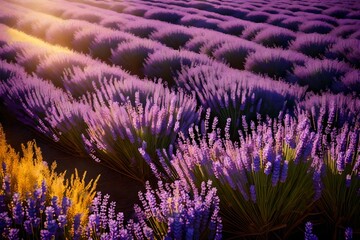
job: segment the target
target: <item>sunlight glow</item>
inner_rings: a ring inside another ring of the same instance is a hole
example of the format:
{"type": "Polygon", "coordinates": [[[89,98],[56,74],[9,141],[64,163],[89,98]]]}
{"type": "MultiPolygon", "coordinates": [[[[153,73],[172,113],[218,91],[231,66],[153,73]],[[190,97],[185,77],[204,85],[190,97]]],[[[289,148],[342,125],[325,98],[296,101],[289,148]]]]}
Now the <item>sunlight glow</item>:
{"type": "Polygon", "coordinates": [[[8,34],[9,42],[22,42],[32,44],[35,46],[43,48],[53,53],[72,53],[74,52],[65,47],[50,44],[38,38],[29,35],[25,33],[15,29],[11,28],[6,28],[5,32],[3,33],[8,34]]]}

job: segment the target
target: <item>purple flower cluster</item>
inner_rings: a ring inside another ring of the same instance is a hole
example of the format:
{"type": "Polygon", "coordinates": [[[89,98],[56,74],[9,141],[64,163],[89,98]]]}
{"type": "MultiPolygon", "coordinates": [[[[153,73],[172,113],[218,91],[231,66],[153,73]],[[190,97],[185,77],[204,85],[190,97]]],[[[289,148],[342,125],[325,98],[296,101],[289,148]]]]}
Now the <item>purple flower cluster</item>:
{"type": "Polygon", "coordinates": [[[105,101],[97,101],[93,103],[95,112],[88,112],[85,117],[85,121],[89,127],[85,143],[88,149],[89,153],[93,153],[107,164],[120,170],[133,177],[143,176],[144,178],[148,176],[150,170],[148,164],[154,170],[156,170],[150,165],[155,164],[161,174],[167,174],[159,161],[156,153],[156,149],[168,148],[175,143],[177,133],[181,131],[185,132],[194,122],[198,122],[200,116],[201,110],[196,110],[196,102],[194,98],[186,95],[181,92],[173,92],[166,88],[160,83],[154,83],[150,82],[144,85],[142,81],[136,79],[131,82],[125,81],[121,81],[103,86],[96,99],[102,97],[105,101]],[[146,164],[140,163],[145,160],[146,164]]]}
{"type": "Polygon", "coordinates": [[[5,83],[0,83],[0,94],[6,104],[18,117],[22,122],[35,128],[49,138],[64,145],[70,151],[81,155],[85,151],[81,139],[81,134],[85,129],[85,124],[82,116],[84,112],[89,111],[89,107],[79,103],[73,102],[71,98],[60,89],[49,83],[39,78],[23,75],[21,76],[12,78],[5,83]]]}
{"type": "MultiPolygon", "coordinates": [[[[314,183],[311,173],[315,172],[309,150],[314,145],[314,134],[309,133],[309,121],[303,116],[299,124],[286,114],[284,126],[280,122],[274,122],[274,130],[268,127],[269,123],[258,123],[250,135],[240,135],[239,144],[231,142],[229,138],[220,138],[215,119],[211,131],[209,121],[205,122],[201,132],[197,128],[189,129],[189,138],[181,138],[178,144],[178,150],[171,162],[180,179],[185,179],[189,186],[193,186],[200,180],[211,179],[218,187],[219,195],[223,204],[224,219],[228,224],[233,221],[241,221],[243,227],[237,226],[238,231],[249,231],[251,224],[259,224],[256,219],[240,220],[247,214],[254,214],[251,209],[256,208],[259,212],[266,211],[260,207],[262,201],[271,201],[273,196],[275,200],[284,193],[289,199],[295,193],[292,189],[289,193],[285,186],[294,184],[301,193],[308,192],[293,207],[297,209],[300,205],[305,207],[311,205],[317,189],[312,187],[314,183]],[[295,147],[284,142],[285,136],[293,136],[295,147]],[[226,216],[227,211],[237,213],[229,218],[226,216]],[[263,196],[263,191],[270,191],[275,194],[263,196]],[[241,206],[233,205],[234,201],[238,202],[241,206]],[[243,203],[246,207],[245,209],[241,207],[243,203]],[[302,183],[297,182],[302,179],[302,183]],[[267,200],[262,199],[264,196],[267,200]],[[291,174],[291,178],[287,175],[291,174]]],[[[304,216],[300,215],[289,217],[287,224],[296,219],[304,216]]],[[[273,208],[282,209],[280,205],[273,208]]],[[[283,202],[286,206],[287,199],[283,202]]],[[[278,199],[276,204],[281,204],[278,199]]],[[[264,219],[260,221],[268,221],[264,219]]]]}
{"type": "MultiPolygon", "coordinates": [[[[58,202],[58,196],[54,196],[50,201],[46,200],[49,195],[45,182],[43,182],[42,186],[38,187],[23,200],[21,199],[19,194],[6,191],[0,197],[0,214],[1,218],[0,223],[0,235],[5,238],[9,239],[32,238],[50,239],[67,236],[72,236],[71,229],[71,225],[72,219],[69,219],[68,210],[71,204],[70,200],[66,197],[62,197],[62,202],[58,202]]],[[[4,186],[12,183],[6,183],[6,179],[3,179],[4,183],[2,188],[4,191],[4,186]]]]}
{"type": "Polygon", "coordinates": [[[305,89],[288,85],[288,84],[280,82],[272,82],[271,80],[262,78],[245,72],[229,71],[221,65],[217,65],[216,67],[204,66],[190,67],[181,72],[177,80],[177,84],[189,92],[195,91],[200,102],[203,108],[210,108],[218,117],[220,122],[219,126],[224,128],[227,118],[232,118],[231,129],[232,138],[237,135],[236,131],[246,127],[247,121],[256,120],[259,113],[264,116],[268,115],[275,118],[283,109],[291,110],[294,106],[296,100],[301,98],[304,93],[305,89]],[[246,115],[246,121],[241,117],[246,115]]]}
{"type": "Polygon", "coordinates": [[[211,180],[207,183],[203,182],[201,185],[200,194],[198,189],[193,189],[194,195],[192,196],[187,188],[179,180],[171,184],[158,183],[158,188],[153,190],[147,181],[145,193],[139,192],[139,198],[142,206],[134,205],[135,217],[129,220],[125,224],[123,212],[115,213],[115,202],[108,203],[109,195],[102,197],[99,191],[93,201],[88,223],[85,230],[85,234],[87,238],[115,239],[154,239],[166,237],[164,239],[199,239],[206,232],[209,239],[221,239],[222,235],[222,222],[219,213],[219,199],[217,195],[216,189],[212,187],[211,180]]]}
{"type": "Polygon", "coordinates": [[[313,234],[313,226],[311,222],[307,222],[305,226],[305,233],[304,240],[318,240],[318,237],[317,236],[313,234]]]}

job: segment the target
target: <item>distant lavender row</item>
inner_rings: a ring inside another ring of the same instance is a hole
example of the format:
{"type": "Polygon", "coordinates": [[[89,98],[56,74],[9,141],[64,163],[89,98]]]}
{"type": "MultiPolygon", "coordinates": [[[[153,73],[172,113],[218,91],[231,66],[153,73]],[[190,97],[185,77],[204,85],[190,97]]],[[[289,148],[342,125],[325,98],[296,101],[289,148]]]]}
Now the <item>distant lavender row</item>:
{"type": "MultiPolygon", "coordinates": [[[[255,72],[277,78],[279,77],[282,78],[286,77],[288,71],[291,73],[293,66],[290,62],[288,64],[284,64],[280,61],[275,58],[273,63],[268,64],[270,68],[263,68],[258,70],[254,67],[250,67],[255,63],[249,63],[247,69],[255,72]],[[282,72],[271,73],[269,70],[274,69],[277,63],[284,69],[282,72]]],[[[97,37],[92,45],[93,51],[90,50],[92,56],[97,57],[106,61],[109,61],[109,57],[111,56],[111,49],[115,48],[115,46],[125,40],[121,37],[117,37],[114,35],[110,35],[114,42],[110,44],[106,43],[106,45],[102,46],[103,39],[97,37]]],[[[359,49],[358,44],[351,42],[352,43],[337,44],[337,49],[336,47],[326,55],[332,58],[348,61],[351,64],[355,64],[356,68],[357,61],[356,54],[352,53],[352,55],[346,54],[347,49],[350,47],[354,48],[355,52],[359,49]]],[[[306,54],[311,54],[311,56],[315,56],[319,57],[325,54],[326,47],[331,46],[327,43],[323,48],[318,47],[321,42],[312,45],[308,43],[306,39],[302,40],[298,39],[290,46],[295,50],[301,51],[306,54]],[[316,46],[318,52],[314,55],[313,48],[314,50],[316,46]]],[[[132,73],[140,76],[141,77],[145,76],[144,72],[141,70],[144,64],[145,58],[153,51],[152,48],[148,48],[148,50],[141,48],[146,51],[139,54],[139,58],[134,58],[138,62],[135,70],[135,67],[126,65],[125,60],[117,61],[114,62],[128,70],[132,73]]],[[[240,61],[239,63],[234,62],[233,58],[229,54],[236,54],[237,57],[239,53],[243,54],[243,59],[244,59],[250,54],[249,50],[243,49],[244,53],[240,52],[236,52],[236,49],[232,48],[231,53],[230,51],[226,57],[222,57],[225,55],[218,55],[217,60],[224,60],[232,66],[242,69],[244,64],[242,64],[245,60],[240,61]]],[[[261,33],[259,33],[257,39],[265,44],[271,44],[268,46],[281,46],[286,47],[291,39],[290,37],[287,41],[281,40],[283,36],[278,39],[284,42],[277,42],[276,37],[271,41],[267,43],[266,41],[268,41],[270,36],[261,40],[261,33]]],[[[79,42],[74,45],[81,46],[86,53],[86,43],[84,46],[84,39],[88,39],[92,37],[97,31],[93,31],[93,34],[80,35],[76,38],[79,42]]],[[[208,54],[212,57],[211,49],[216,49],[219,45],[210,46],[210,48],[205,46],[202,47],[202,52],[208,54]]],[[[189,38],[187,38],[180,44],[184,45],[189,40],[188,46],[190,46],[191,42],[189,38]]],[[[296,79],[300,79],[297,75],[294,79],[294,77],[289,78],[287,81],[293,82],[296,79]]],[[[346,86],[339,91],[351,91],[351,89],[346,86]]],[[[172,82],[171,81],[170,77],[155,75],[155,77],[166,77],[168,81],[172,82]]],[[[169,40],[176,38],[179,39],[179,37],[168,35],[170,36],[169,40]]],[[[311,90],[317,91],[319,90],[310,86],[311,90]]],[[[273,31],[268,31],[272,34],[277,32],[274,29],[273,31]]],[[[177,48],[182,45],[175,45],[171,47],[177,48]]],[[[265,64],[262,60],[258,64],[265,64]]],[[[163,31],[164,33],[169,34],[169,31],[163,31]]],[[[85,41],[90,44],[90,39],[85,41]]],[[[264,37],[266,36],[266,32],[264,29],[264,37]]],[[[105,37],[104,40],[107,41],[108,37],[105,37]]],[[[335,42],[334,38],[330,44],[335,42]]],[[[157,36],[160,36],[160,32],[157,33],[157,36]]],[[[195,39],[191,40],[195,43],[196,41],[195,39]]],[[[168,42],[173,44],[173,40],[168,42]]],[[[138,53],[137,52],[134,48],[134,53],[138,53]]],[[[343,82],[348,82],[348,80],[344,80],[343,82]]],[[[135,48],[140,51],[139,47],[135,48]]],[[[255,60],[249,60],[250,62],[255,60]]],[[[351,76],[357,76],[352,74],[351,76]]],[[[154,76],[148,75],[154,78],[154,76]]]]}
{"type": "MultiPolygon", "coordinates": [[[[223,22],[235,18],[243,19],[246,21],[265,22],[293,30],[292,25],[287,24],[299,17],[303,16],[299,14],[307,15],[307,19],[315,21],[321,17],[327,21],[329,21],[336,26],[338,25],[336,17],[345,17],[340,14],[348,14],[350,19],[358,19],[356,13],[349,10],[344,10],[340,8],[330,8],[322,14],[323,9],[319,8],[305,8],[299,7],[298,9],[292,8],[284,10],[290,6],[288,5],[280,11],[278,7],[275,8],[259,6],[255,7],[258,12],[250,11],[256,9],[251,9],[245,4],[237,4],[236,8],[242,10],[235,10],[232,8],[227,8],[222,2],[220,7],[216,4],[192,3],[183,4],[178,4],[174,2],[170,2],[170,4],[174,3],[172,10],[173,9],[187,12],[192,14],[197,21],[198,26],[217,30],[216,25],[210,25],[210,18],[215,18],[218,16],[223,22]],[[209,11],[215,13],[219,13],[219,15],[215,15],[210,17],[209,11]],[[200,10],[195,8],[200,6],[200,10]],[[224,15],[228,15],[227,19],[224,15]],[[197,14],[199,17],[195,18],[197,14]]],[[[320,25],[316,25],[315,22],[310,26],[306,21],[301,27],[297,26],[295,30],[300,30],[303,32],[309,32],[327,33],[334,28],[332,25],[325,26],[327,23],[319,22],[320,25]],[[311,27],[309,31],[307,25],[311,27]]],[[[167,8],[168,6],[159,3],[153,4],[142,2],[140,4],[150,5],[153,8],[167,8]]],[[[179,24],[185,24],[180,19],[178,23],[179,24]]],[[[159,20],[167,21],[165,17],[159,20]]],[[[181,19],[185,18],[188,16],[181,17],[181,19]]],[[[146,18],[146,13],[143,14],[146,18]]]]}

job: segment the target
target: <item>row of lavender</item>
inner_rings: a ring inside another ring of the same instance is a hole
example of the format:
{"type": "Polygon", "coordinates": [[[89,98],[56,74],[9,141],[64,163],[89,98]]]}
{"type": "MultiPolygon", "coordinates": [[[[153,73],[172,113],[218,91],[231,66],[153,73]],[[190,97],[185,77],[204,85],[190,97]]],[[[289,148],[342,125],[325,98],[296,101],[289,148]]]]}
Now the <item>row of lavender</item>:
{"type": "MultiPolygon", "coordinates": [[[[359,26],[359,20],[354,20],[349,22],[337,23],[336,18],[321,16],[317,14],[310,16],[298,16],[296,21],[294,20],[298,25],[303,22],[304,17],[308,20],[301,26],[294,25],[294,29],[288,30],[281,27],[274,27],[264,24],[255,23],[252,21],[245,21],[219,15],[215,16],[205,15],[211,20],[217,19],[219,22],[217,27],[209,28],[218,31],[239,36],[247,40],[252,40],[267,47],[277,47],[288,48],[308,54],[312,57],[321,57],[324,55],[328,58],[332,59],[336,58],[342,60],[347,59],[344,55],[345,51],[349,51],[354,50],[359,51],[359,42],[355,39],[344,41],[335,37],[336,36],[345,38],[353,33],[358,35],[359,26]],[[328,37],[323,36],[329,32],[328,28],[321,25],[330,25],[330,23],[336,26],[340,26],[328,37]],[[313,45],[312,50],[316,49],[317,45],[320,45],[320,50],[314,52],[304,49],[308,45],[313,45]],[[326,49],[336,42],[337,44],[325,54],[326,49]],[[302,34],[296,34],[297,28],[303,29],[302,34]],[[310,34],[307,38],[305,33],[321,33],[319,34],[310,34]],[[296,42],[290,46],[290,42],[298,38],[296,42]],[[344,50],[350,48],[352,50],[344,50]]],[[[167,22],[174,23],[174,19],[177,15],[170,10],[168,1],[167,3],[149,10],[143,17],[150,19],[155,19],[167,22]]],[[[206,28],[206,24],[202,24],[201,18],[195,19],[202,14],[192,10],[190,16],[179,17],[177,24],[188,26],[187,21],[197,23],[194,27],[206,28]]],[[[159,29],[156,22],[150,21],[141,21],[137,26],[145,28],[149,31],[159,29]],[[145,26],[150,24],[151,26],[145,26]]],[[[128,29],[126,21],[122,21],[123,14],[119,14],[119,20],[114,19],[114,23],[115,27],[128,29]]],[[[80,14],[76,14],[71,11],[64,11],[60,16],[68,18],[78,18],[80,14]]],[[[119,13],[119,7],[109,6],[106,8],[119,13]]],[[[356,64],[356,60],[352,59],[348,61],[356,64]]],[[[148,2],[146,3],[138,3],[139,5],[143,4],[150,5],[148,2]]],[[[87,9],[89,15],[92,9],[87,9]]],[[[206,17],[202,16],[205,20],[209,20],[206,17]]],[[[98,18],[102,14],[97,14],[98,18]]],[[[351,56],[347,57],[351,59],[351,56]]]]}
{"type": "MultiPolygon", "coordinates": [[[[100,27],[93,28],[87,23],[71,20],[60,22],[51,21],[39,28],[32,29],[25,26],[33,26],[38,24],[38,20],[24,18],[19,24],[13,25],[31,34],[44,38],[53,43],[64,45],[102,60],[106,62],[115,64],[141,77],[162,78],[172,84],[181,62],[188,66],[193,57],[198,62],[208,62],[209,60],[201,55],[205,55],[227,64],[231,67],[263,75],[308,87],[312,91],[317,92],[329,89],[334,93],[343,92],[354,92],[359,93],[359,79],[360,74],[357,68],[360,45],[358,40],[337,40],[337,38],[319,34],[311,34],[299,35],[291,45],[289,50],[264,48],[254,43],[214,31],[201,30],[200,32],[192,28],[174,27],[168,24],[162,24],[147,20],[134,23],[131,21],[126,24],[123,19],[117,23],[115,19],[110,23],[118,26],[122,24],[122,29],[140,37],[148,37],[151,41],[136,38],[121,31],[108,30],[100,27]],[[159,41],[166,46],[176,49],[180,48],[201,53],[200,55],[193,55],[182,50],[183,54],[179,54],[163,47],[151,40],[159,41]],[[321,57],[324,55],[330,59],[316,60],[308,57],[321,57]],[[160,63],[165,71],[158,71],[160,63]],[[45,34],[45,29],[52,25],[49,31],[45,34]],[[66,35],[61,31],[67,28],[66,35]],[[172,61],[172,67],[167,62],[172,61]]],[[[268,47],[286,47],[293,38],[280,29],[266,28],[259,33],[250,27],[245,32],[249,40],[261,42],[268,47]]],[[[64,16],[73,18],[74,14],[64,12],[64,16]]],[[[111,24],[107,21],[104,21],[104,25],[111,24]]],[[[234,27],[230,21],[229,28],[234,27]]],[[[81,13],[74,18],[82,17],[81,13]]]]}
{"type": "Polygon", "coordinates": [[[200,234],[207,234],[210,238],[221,239],[221,219],[219,215],[219,201],[216,193],[216,189],[211,186],[211,182],[203,183],[199,190],[194,189],[195,197],[178,180],[172,184],[159,182],[157,190],[153,190],[149,184],[146,185],[146,193],[139,192],[140,205],[134,205],[135,214],[134,218],[125,217],[123,213],[115,211],[116,202],[109,202],[109,195],[102,196],[101,192],[95,192],[98,178],[85,182],[86,171],[80,178],[77,171],[69,178],[65,177],[65,173],[56,173],[56,163],[52,163],[51,168],[43,161],[40,150],[34,142],[28,142],[26,147],[22,146],[22,155],[17,154],[12,147],[7,144],[1,125],[0,126],[0,161],[1,165],[0,178],[2,185],[0,192],[0,235],[2,239],[93,239],[158,239],[162,236],[173,239],[199,239],[200,234]],[[155,213],[154,208],[158,209],[155,213]]]}
{"type": "Polygon", "coordinates": [[[308,6],[307,8],[302,5],[303,2],[295,3],[281,2],[271,3],[277,7],[265,6],[270,3],[236,2],[229,3],[221,2],[205,2],[193,1],[189,2],[177,1],[147,1],[146,3],[141,1],[112,2],[82,1],[70,1],[73,2],[80,2],[100,8],[109,9],[120,13],[124,13],[162,21],[170,22],[188,26],[193,26],[223,31],[222,23],[234,20],[240,19],[239,23],[245,23],[249,24],[254,23],[254,26],[261,26],[263,22],[269,24],[295,31],[300,31],[306,33],[321,33],[325,34],[330,32],[335,35],[340,35],[345,38],[358,38],[359,34],[358,28],[356,28],[359,18],[359,8],[356,3],[350,1],[341,6],[334,4],[328,4],[316,3],[314,7],[308,6]],[[304,23],[304,17],[310,21],[304,23]]]}

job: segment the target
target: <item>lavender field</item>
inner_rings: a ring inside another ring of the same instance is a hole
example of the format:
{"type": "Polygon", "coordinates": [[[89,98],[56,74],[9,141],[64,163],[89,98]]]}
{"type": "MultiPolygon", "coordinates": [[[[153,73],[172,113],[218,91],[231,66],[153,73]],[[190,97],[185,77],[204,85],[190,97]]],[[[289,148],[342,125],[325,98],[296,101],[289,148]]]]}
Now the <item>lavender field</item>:
{"type": "Polygon", "coordinates": [[[360,0],[77,0],[0,0],[0,182],[0,239],[307,239],[360,239],[360,0]]]}

